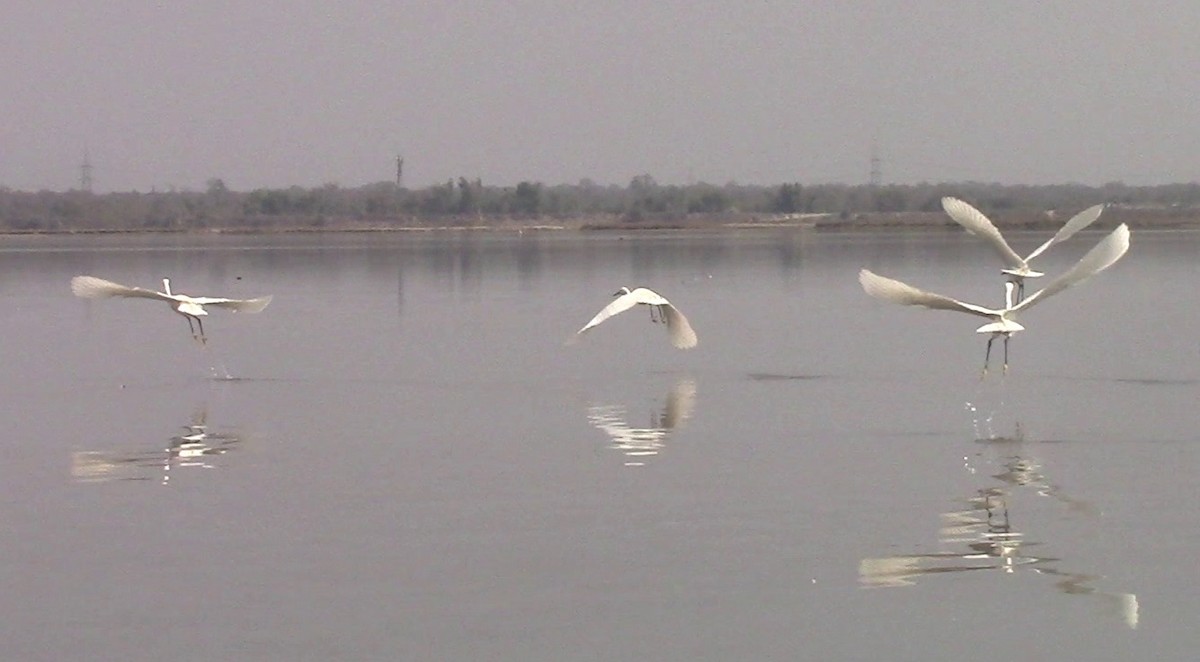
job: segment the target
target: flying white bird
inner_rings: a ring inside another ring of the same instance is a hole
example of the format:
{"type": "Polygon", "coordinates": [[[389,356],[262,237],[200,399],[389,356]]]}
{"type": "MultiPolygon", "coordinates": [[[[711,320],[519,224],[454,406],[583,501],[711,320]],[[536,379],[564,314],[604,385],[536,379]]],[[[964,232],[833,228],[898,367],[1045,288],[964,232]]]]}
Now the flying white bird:
{"type": "Polygon", "coordinates": [[[1015,320],[1018,314],[1054,294],[1080,283],[1110,266],[1123,256],[1129,247],[1129,230],[1124,223],[1093,248],[1068,271],[1050,282],[1047,286],[1019,302],[1013,302],[1014,283],[1006,282],[1006,302],[1004,308],[994,309],[960,301],[941,295],[923,291],[902,282],[877,275],[866,269],[860,270],[859,281],[866,293],[874,297],[899,304],[921,306],[933,309],[960,311],[992,320],[977,329],[977,333],[991,334],[988,340],[983,371],[986,376],[992,343],[999,336],[1004,336],[1004,372],[1008,369],[1008,339],[1025,328],[1015,320]]]}
{"type": "Polygon", "coordinates": [[[1009,245],[995,226],[986,216],[974,207],[959,199],[945,196],[942,200],[942,207],[951,218],[972,233],[988,241],[999,254],[1006,265],[1001,271],[1017,286],[1016,301],[1020,302],[1024,297],[1024,278],[1041,277],[1043,273],[1032,270],[1028,263],[1055,244],[1065,240],[1097,220],[1105,208],[1104,204],[1095,205],[1080,212],[1074,216],[1052,237],[1023,259],[1009,245]]]}
{"type": "Polygon", "coordinates": [[[685,316],[666,299],[652,290],[642,287],[631,290],[625,286],[613,294],[617,298],[605,307],[583,327],[576,334],[572,339],[576,339],[609,318],[640,304],[649,305],[652,323],[666,323],[671,342],[676,348],[687,349],[697,346],[698,341],[697,337],[685,316]]]}
{"type": "Polygon", "coordinates": [[[172,309],[187,319],[193,337],[204,345],[206,341],[201,319],[208,314],[204,307],[211,306],[229,309],[235,312],[257,313],[264,309],[272,300],[272,296],[244,300],[209,297],[196,297],[172,293],[169,279],[163,278],[164,292],[160,292],[136,287],[129,287],[91,276],[76,276],[71,281],[72,292],[78,297],[92,299],[116,297],[129,297],[155,299],[167,302],[172,309]],[[199,329],[198,335],[196,329],[197,325],[199,329]]]}

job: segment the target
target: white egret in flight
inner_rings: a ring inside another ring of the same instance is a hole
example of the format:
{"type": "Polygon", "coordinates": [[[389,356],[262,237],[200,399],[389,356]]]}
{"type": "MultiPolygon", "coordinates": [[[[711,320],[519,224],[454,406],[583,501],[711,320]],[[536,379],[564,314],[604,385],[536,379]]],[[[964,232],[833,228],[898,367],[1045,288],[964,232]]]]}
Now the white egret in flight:
{"type": "Polygon", "coordinates": [[[126,286],[92,276],[76,276],[71,281],[72,292],[78,297],[92,299],[116,297],[129,297],[155,299],[167,302],[172,309],[187,319],[193,338],[206,345],[206,340],[201,319],[208,314],[204,307],[211,306],[229,309],[235,312],[257,313],[264,309],[272,300],[272,296],[243,300],[213,297],[197,297],[172,293],[169,279],[163,278],[164,292],[126,286]]]}
{"type": "Polygon", "coordinates": [[[959,199],[945,196],[942,200],[942,207],[951,218],[972,233],[988,241],[1001,257],[1006,266],[1002,271],[1010,281],[1017,285],[1016,301],[1020,302],[1024,297],[1024,279],[1039,277],[1044,274],[1030,269],[1029,262],[1052,246],[1067,239],[1096,220],[1105,208],[1104,204],[1095,205],[1080,212],[1074,216],[1052,237],[1023,259],[1012,249],[992,222],[981,212],[969,204],[959,199]]]}
{"type": "Polygon", "coordinates": [[[609,318],[640,304],[649,305],[652,323],[665,323],[672,343],[676,348],[687,349],[697,346],[698,341],[697,337],[685,316],[666,299],[652,290],[642,287],[631,290],[625,286],[613,294],[617,298],[605,307],[575,334],[574,340],[609,318]]]}
{"type": "Polygon", "coordinates": [[[1025,329],[1016,319],[1018,314],[1056,293],[1080,283],[1110,266],[1123,256],[1129,247],[1129,230],[1123,223],[1092,249],[1068,271],[1053,280],[1045,287],[1019,302],[1013,302],[1014,283],[1006,282],[1006,302],[1004,308],[994,309],[960,301],[941,295],[923,291],[902,282],[877,275],[866,269],[860,270],[859,281],[866,293],[874,297],[899,304],[921,306],[933,309],[958,311],[987,318],[991,321],[977,329],[977,333],[991,334],[988,340],[983,371],[986,376],[992,343],[999,336],[1004,336],[1004,372],[1008,369],[1008,340],[1015,333],[1025,329]]]}

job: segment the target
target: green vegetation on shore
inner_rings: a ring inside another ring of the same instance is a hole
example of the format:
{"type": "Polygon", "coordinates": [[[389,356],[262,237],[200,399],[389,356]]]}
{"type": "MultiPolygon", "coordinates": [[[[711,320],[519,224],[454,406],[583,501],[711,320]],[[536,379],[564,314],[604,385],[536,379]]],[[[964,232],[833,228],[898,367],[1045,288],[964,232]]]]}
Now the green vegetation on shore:
{"type": "Polygon", "coordinates": [[[1200,225],[1200,183],[1134,187],[1116,182],[1097,187],[1074,184],[1037,186],[966,183],[867,186],[863,185],[785,183],[780,185],[705,184],[661,185],[651,175],[638,175],[625,186],[599,185],[586,180],[572,186],[522,182],[514,187],[490,186],[463,178],[420,189],[407,189],[385,182],[350,188],[331,184],[315,188],[262,189],[245,192],[230,191],[220,179],[210,179],[204,192],[183,190],[94,194],[78,190],[25,192],[0,187],[0,232],[208,231],[258,231],[381,229],[453,227],[522,227],[541,225],[581,228],[686,228],[741,223],[789,223],[839,226],[919,224],[934,225],[951,223],[941,212],[940,198],[946,194],[964,198],[1007,225],[1044,223],[1099,202],[1108,202],[1132,224],[1200,225]]]}

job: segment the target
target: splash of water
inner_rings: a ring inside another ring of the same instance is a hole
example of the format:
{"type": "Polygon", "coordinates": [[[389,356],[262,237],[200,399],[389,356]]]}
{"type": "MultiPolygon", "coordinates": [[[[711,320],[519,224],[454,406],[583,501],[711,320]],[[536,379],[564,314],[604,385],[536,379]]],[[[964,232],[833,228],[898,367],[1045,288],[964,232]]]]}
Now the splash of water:
{"type": "Polygon", "coordinates": [[[992,424],[995,417],[995,410],[990,410],[985,414],[981,412],[980,407],[969,401],[965,401],[964,408],[971,414],[973,431],[976,439],[986,439],[995,437],[994,429],[992,424]]]}
{"type": "Polygon", "coordinates": [[[985,402],[995,395],[996,401],[991,407],[966,400],[964,407],[971,415],[974,434],[976,439],[993,439],[998,436],[995,431],[995,424],[999,415],[1006,410],[1007,381],[1002,379],[997,390],[993,394],[984,392],[988,385],[981,382],[976,390],[976,401],[980,403],[985,402]]]}
{"type": "Polygon", "coordinates": [[[232,380],[234,379],[226,367],[223,361],[218,360],[214,364],[209,366],[209,371],[212,379],[217,381],[232,380]]]}

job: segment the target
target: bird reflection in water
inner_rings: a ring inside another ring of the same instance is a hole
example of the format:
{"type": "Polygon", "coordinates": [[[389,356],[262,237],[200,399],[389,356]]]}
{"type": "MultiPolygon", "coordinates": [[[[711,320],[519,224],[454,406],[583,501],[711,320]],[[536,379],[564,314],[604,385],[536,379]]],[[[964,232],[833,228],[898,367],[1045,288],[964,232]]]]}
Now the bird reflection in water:
{"type": "MultiPolygon", "coordinates": [[[[943,551],[862,559],[859,566],[859,585],[870,588],[912,586],[926,577],[972,571],[997,571],[1003,574],[1013,574],[1020,570],[1056,578],[1055,587],[1067,595],[1090,595],[1108,604],[1132,630],[1139,624],[1139,605],[1135,594],[1103,591],[1090,585],[1103,577],[1097,574],[1072,572],[1060,568],[1061,559],[1037,552],[1042,543],[1029,540],[1013,520],[1014,495],[1025,491],[1057,501],[1072,512],[1094,514],[1092,504],[1067,496],[1060,487],[1047,479],[1043,465],[1023,452],[1026,439],[1019,423],[1012,437],[998,436],[977,440],[998,451],[999,471],[989,476],[997,482],[981,488],[964,500],[965,508],[942,513],[939,539],[943,551]]],[[[979,471],[968,464],[966,468],[974,475],[979,471]]]]}
{"type": "Polygon", "coordinates": [[[610,436],[612,442],[609,447],[622,452],[626,457],[625,466],[644,466],[647,458],[658,454],[671,434],[692,416],[697,389],[694,380],[683,377],[673,385],[668,392],[661,413],[651,415],[651,424],[647,427],[633,427],[629,424],[627,407],[623,405],[593,405],[588,407],[588,422],[610,436]]]}
{"type": "Polygon", "coordinates": [[[165,448],[138,450],[80,451],[72,453],[71,475],[75,481],[89,483],[134,480],[157,480],[164,485],[169,485],[173,472],[185,469],[214,468],[213,459],[233,449],[242,439],[236,432],[213,432],[207,423],[207,408],[201,407],[192,417],[190,424],[183,426],[183,433],[172,436],[165,448]]]}

